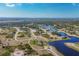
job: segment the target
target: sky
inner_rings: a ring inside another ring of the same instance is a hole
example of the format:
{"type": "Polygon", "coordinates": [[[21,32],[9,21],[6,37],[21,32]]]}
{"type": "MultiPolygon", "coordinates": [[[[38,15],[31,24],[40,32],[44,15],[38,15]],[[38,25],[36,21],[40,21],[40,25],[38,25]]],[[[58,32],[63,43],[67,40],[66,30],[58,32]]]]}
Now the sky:
{"type": "Polygon", "coordinates": [[[79,18],[79,4],[73,3],[0,3],[0,17],[20,17],[33,18],[79,18]]]}

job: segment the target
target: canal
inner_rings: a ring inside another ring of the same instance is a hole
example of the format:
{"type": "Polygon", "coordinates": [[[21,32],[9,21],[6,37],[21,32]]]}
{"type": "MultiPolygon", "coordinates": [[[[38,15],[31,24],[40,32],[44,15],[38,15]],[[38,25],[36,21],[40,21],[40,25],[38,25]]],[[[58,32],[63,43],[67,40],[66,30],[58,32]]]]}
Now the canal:
{"type": "Polygon", "coordinates": [[[75,42],[79,42],[79,38],[73,36],[69,36],[65,33],[61,32],[60,31],[59,36],[65,36],[70,38],[70,40],[63,40],[52,42],[47,43],[52,46],[55,46],[59,52],[60,52],[66,56],[79,56],[79,52],[76,51],[72,49],[67,47],[66,45],[65,47],[64,43],[70,42],[75,43],[75,42]]]}

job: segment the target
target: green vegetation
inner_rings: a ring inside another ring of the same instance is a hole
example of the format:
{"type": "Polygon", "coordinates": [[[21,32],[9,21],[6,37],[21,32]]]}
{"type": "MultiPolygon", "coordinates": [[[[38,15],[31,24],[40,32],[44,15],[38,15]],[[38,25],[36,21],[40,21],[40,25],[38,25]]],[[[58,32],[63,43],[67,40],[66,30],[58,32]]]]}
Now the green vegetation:
{"type": "Polygon", "coordinates": [[[7,33],[0,33],[0,35],[7,35],[7,33]]]}
{"type": "Polygon", "coordinates": [[[63,37],[62,40],[69,40],[69,38],[65,37],[63,37]]]}
{"type": "Polygon", "coordinates": [[[29,45],[27,44],[23,45],[21,44],[17,46],[18,49],[23,50],[27,49],[31,49],[29,45]]]}
{"type": "Polygon", "coordinates": [[[9,31],[11,32],[15,32],[18,31],[14,28],[10,28],[9,31]]]}
{"type": "Polygon", "coordinates": [[[5,56],[10,56],[11,54],[9,50],[4,50],[6,51],[2,54],[0,55],[5,56]]]}
{"type": "Polygon", "coordinates": [[[49,54],[43,54],[39,56],[54,56],[52,54],[48,53],[49,54]]]}
{"type": "Polygon", "coordinates": [[[32,45],[42,46],[43,47],[45,45],[47,45],[47,42],[35,40],[31,40],[30,43],[32,45]]]}
{"type": "Polygon", "coordinates": [[[23,32],[19,32],[19,34],[23,36],[23,37],[27,35],[29,37],[31,37],[31,34],[29,29],[27,28],[21,28],[19,29],[23,30],[23,32]]]}
{"type": "Polygon", "coordinates": [[[17,46],[3,46],[3,54],[2,52],[1,56],[10,56],[13,51],[14,53],[15,48],[17,48],[21,50],[24,50],[25,52],[25,54],[30,55],[30,54],[35,55],[33,54],[37,55],[37,52],[34,51],[30,46],[31,45],[25,44],[21,44],[17,46]]]}
{"type": "Polygon", "coordinates": [[[42,36],[46,38],[50,38],[51,37],[47,34],[42,34],[42,36]]]}
{"type": "Polygon", "coordinates": [[[29,42],[33,45],[37,45],[38,43],[38,41],[36,40],[32,40],[29,42]]]}
{"type": "Polygon", "coordinates": [[[13,52],[13,50],[17,47],[15,46],[3,46],[3,49],[7,50],[11,52],[13,52]]]}
{"type": "Polygon", "coordinates": [[[32,24],[34,25],[30,25],[29,27],[35,29],[39,29],[39,28],[38,24],[32,24]]]}
{"type": "Polygon", "coordinates": [[[79,46],[79,43],[75,43],[76,46],[79,46]]]}
{"type": "Polygon", "coordinates": [[[29,28],[26,32],[25,30],[25,35],[28,35],[26,36],[31,37],[31,34],[29,28]]]}
{"type": "Polygon", "coordinates": [[[56,40],[48,40],[48,42],[54,42],[56,40]]]}
{"type": "Polygon", "coordinates": [[[14,51],[12,47],[10,46],[7,46],[3,47],[3,49],[4,50],[2,54],[0,55],[5,56],[10,56],[13,51],[14,51]]]}
{"type": "Polygon", "coordinates": [[[56,32],[52,32],[52,35],[58,35],[58,33],[56,32]]]}
{"type": "Polygon", "coordinates": [[[43,32],[44,34],[44,31],[40,29],[37,29],[39,30],[35,30],[37,31],[33,33],[37,36],[42,34],[43,32]]]}
{"type": "Polygon", "coordinates": [[[6,38],[13,38],[14,35],[12,34],[8,34],[7,33],[6,38]]]}
{"type": "Polygon", "coordinates": [[[37,36],[40,35],[39,32],[35,32],[33,33],[37,36]]]}
{"type": "Polygon", "coordinates": [[[18,49],[23,50],[28,54],[37,53],[30,47],[31,46],[27,44],[23,45],[21,44],[17,46],[18,49]]]}
{"type": "Polygon", "coordinates": [[[25,37],[25,33],[23,32],[19,32],[18,35],[18,37],[25,37]]]}

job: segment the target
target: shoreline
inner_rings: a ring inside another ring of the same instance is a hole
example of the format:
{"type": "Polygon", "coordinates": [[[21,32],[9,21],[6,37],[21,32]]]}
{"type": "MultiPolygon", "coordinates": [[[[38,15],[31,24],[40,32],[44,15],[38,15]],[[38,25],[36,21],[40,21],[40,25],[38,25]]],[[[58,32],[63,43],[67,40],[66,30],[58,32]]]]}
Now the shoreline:
{"type": "Polygon", "coordinates": [[[79,47],[74,44],[76,43],[64,43],[66,46],[78,52],[79,52],[79,47]]]}
{"type": "Polygon", "coordinates": [[[63,32],[67,34],[69,36],[74,36],[78,38],[79,38],[79,36],[72,34],[72,35],[69,33],[67,33],[63,31],[58,30],[60,31],[57,32],[63,32]]]}
{"type": "Polygon", "coordinates": [[[54,46],[49,46],[49,49],[46,50],[50,51],[51,54],[55,56],[65,56],[57,50],[54,46]]]}

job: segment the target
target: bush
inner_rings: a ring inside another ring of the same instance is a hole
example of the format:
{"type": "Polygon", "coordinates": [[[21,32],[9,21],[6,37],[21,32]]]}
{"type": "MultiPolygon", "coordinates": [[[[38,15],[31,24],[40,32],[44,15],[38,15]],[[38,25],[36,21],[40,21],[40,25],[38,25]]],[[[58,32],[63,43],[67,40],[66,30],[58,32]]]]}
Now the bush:
{"type": "Polygon", "coordinates": [[[11,54],[12,53],[8,50],[7,50],[1,55],[4,56],[10,56],[11,54]]]}
{"type": "Polygon", "coordinates": [[[42,36],[46,38],[50,38],[51,37],[47,34],[42,34],[42,36]]]}
{"type": "Polygon", "coordinates": [[[31,40],[31,42],[30,43],[34,45],[38,44],[38,41],[36,40],[31,40]]]}
{"type": "Polygon", "coordinates": [[[7,33],[6,38],[13,38],[13,34],[8,34],[7,33]]]}

